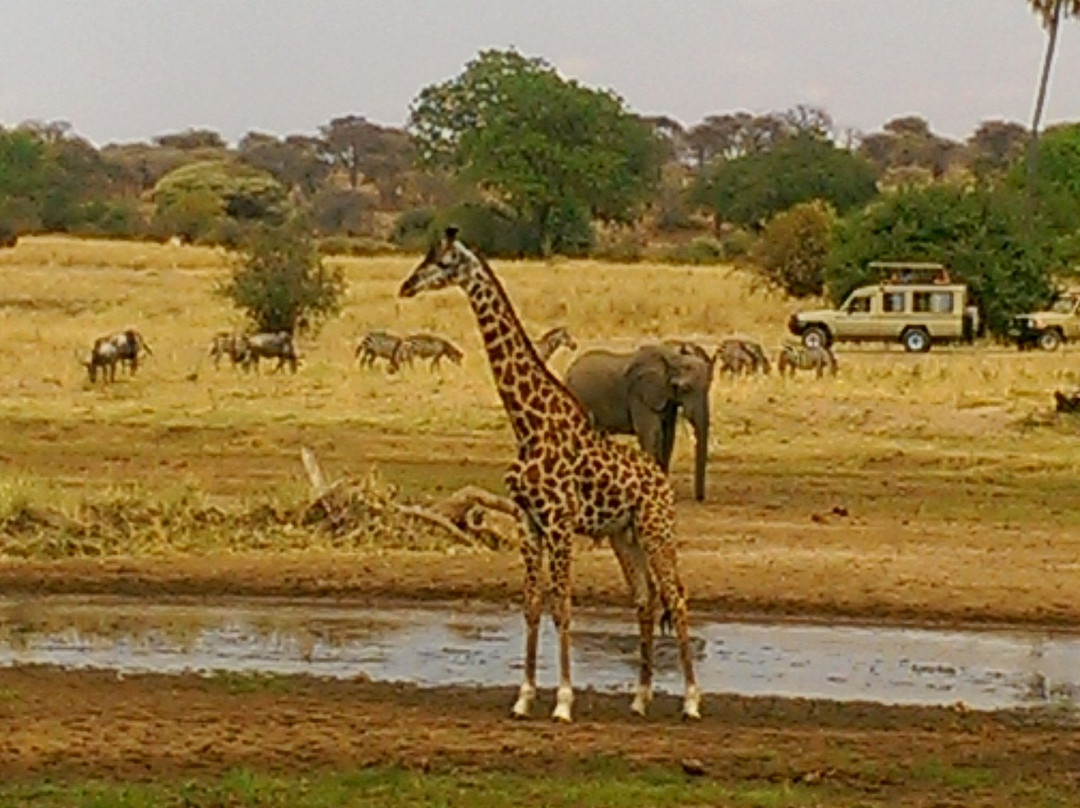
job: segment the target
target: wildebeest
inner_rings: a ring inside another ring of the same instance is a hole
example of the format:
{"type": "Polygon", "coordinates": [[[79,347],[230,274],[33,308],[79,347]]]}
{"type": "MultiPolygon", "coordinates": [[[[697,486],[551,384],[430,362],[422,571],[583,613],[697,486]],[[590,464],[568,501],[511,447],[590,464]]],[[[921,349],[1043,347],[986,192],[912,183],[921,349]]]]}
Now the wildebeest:
{"type": "Polygon", "coordinates": [[[137,371],[140,353],[144,352],[148,355],[153,355],[152,350],[140,333],[134,329],[128,328],[123,331],[117,332],[101,339],[106,340],[115,346],[118,358],[117,362],[122,365],[126,365],[132,376],[137,371]]]}
{"type": "Polygon", "coordinates": [[[221,358],[228,356],[234,369],[238,364],[246,370],[248,367],[247,363],[249,352],[248,338],[244,333],[223,331],[214,335],[210,348],[209,354],[213,360],[215,368],[219,367],[221,358]]]}
{"type": "Polygon", "coordinates": [[[274,333],[259,333],[246,337],[248,351],[245,363],[253,366],[258,372],[259,360],[265,358],[276,358],[278,362],[274,369],[274,373],[281,369],[285,364],[289,365],[292,372],[296,372],[299,360],[295,348],[292,335],[286,330],[274,333]]]}
{"type": "Polygon", "coordinates": [[[374,365],[376,359],[381,358],[386,360],[392,373],[397,369],[394,358],[396,353],[402,342],[401,337],[386,331],[377,330],[366,333],[357,344],[354,354],[358,359],[361,367],[369,367],[374,365]]]}
{"type": "Polygon", "coordinates": [[[396,368],[408,363],[411,368],[414,358],[431,359],[429,369],[433,371],[438,369],[441,359],[445,357],[455,364],[460,365],[464,355],[463,351],[449,341],[437,335],[420,333],[409,335],[402,339],[391,360],[391,364],[396,368]]]}
{"type": "Polygon", "coordinates": [[[96,383],[100,371],[102,382],[107,383],[115,381],[116,367],[120,360],[118,348],[108,337],[95,339],[90,355],[88,359],[79,358],[80,363],[86,367],[91,384],[96,383]]]}
{"type": "Polygon", "coordinates": [[[821,378],[827,368],[832,376],[837,375],[838,367],[835,357],[830,349],[822,346],[806,347],[800,344],[788,343],[781,348],[777,362],[779,373],[794,375],[796,370],[814,370],[817,378],[821,378]]]}
{"type": "Polygon", "coordinates": [[[736,335],[722,339],[714,357],[721,373],[727,372],[734,376],[760,372],[767,374],[771,372],[771,366],[763,346],[754,340],[736,335]]]}

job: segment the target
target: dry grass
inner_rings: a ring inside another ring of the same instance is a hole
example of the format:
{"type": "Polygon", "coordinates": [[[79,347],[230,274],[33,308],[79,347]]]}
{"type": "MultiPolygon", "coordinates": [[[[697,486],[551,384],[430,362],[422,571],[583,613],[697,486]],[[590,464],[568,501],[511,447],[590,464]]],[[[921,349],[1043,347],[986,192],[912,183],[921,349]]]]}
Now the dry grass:
{"type": "MultiPolygon", "coordinates": [[[[401,301],[395,291],[415,260],[408,258],[342,259],[351,285],[342,317],[330,323],[316,340],[300,346],[306,360],[299,375],[244,376],[225,366],[215,372],[206,354],[211,334],[242,321],[211,289],[226,270],[228,256],[213,249],[56,238],[26,238],[15,249],[0,252],[0,339],[6,348],[0,385],[0,416],[143,423],[255,424],[271,421],[302,424],[345,422],[389,432],[453,433],[503,430],[505,421],[489,375],[470,310],[456,291],[401,301]],[[423,367],[395,377],[355,368],[352,349],[362,332],[376,328],[436,331],[465,347],[465,365],[432,375],[423,367]],[[76,359],[96,336],[130,325],[142,330],[156,353],[136,378],[92,389],[76,359]]],[[[841,355],[841,377],[834,381],[764,379],[716,382],[714,392],[717,437],[721,444],[750,433],[794,445],[839,431],[842,435],[912,437],[950,442],[1016,424],[1046,409],[1052,389],[1076,385],[1080,377],[1069,353],[1034,355],[1003,351],[942,351],[920,356],[852,350],[841,355]]],[[[696,338],[710,348],[720,336],[733,331],[748,333],[775,347],[785,337],[784,323],[796,303],[757,289],[747,275],[728,268],[676,268],[645,264],[627,266],[576,262],[501,262],[496,265],[528,327],[535,332],[565,322],[584,346],[633,346],[650,338],[678,336],[696,338]]],[[[561,372],[570,359],[564,352],[552,364],[561,372]]]]}

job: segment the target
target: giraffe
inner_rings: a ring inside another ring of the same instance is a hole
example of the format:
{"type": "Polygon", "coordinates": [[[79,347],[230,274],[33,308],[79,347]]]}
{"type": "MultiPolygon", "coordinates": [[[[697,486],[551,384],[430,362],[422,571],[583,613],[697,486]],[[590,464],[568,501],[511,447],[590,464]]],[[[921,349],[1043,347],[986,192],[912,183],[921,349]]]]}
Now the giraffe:
{"type": "Polygon", "coordinates": [[[571,566],[574,534],[608,539],[631,590],[639,622],[641,666],[631,711],[643,717],[652,698],[653,637],[658,605],[663,607],[662,621],[674,623],[685,682],[683,717],[700,718],[700,694],[693,668],[685,590],[678,576],[674,523],[674,493],[660,466],[634,447],[619,444],[594,431],[585,410],[539,358],[499,280],[489,266],[457,239],[457,228],[450,227],[401,286],[399,295],[407,298],[456,285],[465,291],[477,320],[497,388],[517,441],[517,456],[504,476],[509,493],[524,515],[527,536],[521,545],[525,571],[523,594],[526,630],[524,678],[512,710],[513,717],[527,718],[536,695],[536,662],[540,620],[545,606],[541,578],[545,555],[551,580],[551,612],[558,633],[559,679],[552,719],[569,723],[573,698],[570,664],[571,566]]]}

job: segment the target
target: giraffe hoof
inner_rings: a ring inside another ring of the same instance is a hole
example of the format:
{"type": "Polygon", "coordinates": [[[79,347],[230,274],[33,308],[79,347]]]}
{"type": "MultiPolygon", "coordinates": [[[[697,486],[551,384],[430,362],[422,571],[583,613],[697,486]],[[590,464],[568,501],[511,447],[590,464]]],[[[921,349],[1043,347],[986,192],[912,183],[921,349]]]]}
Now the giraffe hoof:
{"type": "Polygon", "coordinates": [[[555,709],[552,714],[552,720],[557,723],[566,724],[572,723],[572,719],[569,708],[562,709],[561,705],[555,709]]]}
{"type": "Polygon", "coordinates": [[[682,715],[684,721],[700,720],[700,692],[695,685],[688,692],[684,700],[682,715]]]}
{"type": "Polygon", "coordinates": [[[645,718],[650,703],[652,699],[652,692],[650,687],[639,687],[631,706],[631,712],[641,718],[645,718]]]}

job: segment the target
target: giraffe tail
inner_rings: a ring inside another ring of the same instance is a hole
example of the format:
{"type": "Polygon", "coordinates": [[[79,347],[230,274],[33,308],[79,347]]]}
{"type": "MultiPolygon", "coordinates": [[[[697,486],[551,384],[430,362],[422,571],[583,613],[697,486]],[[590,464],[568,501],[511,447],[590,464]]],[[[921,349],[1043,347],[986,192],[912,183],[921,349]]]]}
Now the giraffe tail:
{"type": "Polygon", "coordinates": [[[674,626],[673,619],[673,614],[671,609],[666,607],[663,611],[659,619],[659,628],[662,636],[669,635],[672,631],[674,626]]]}

